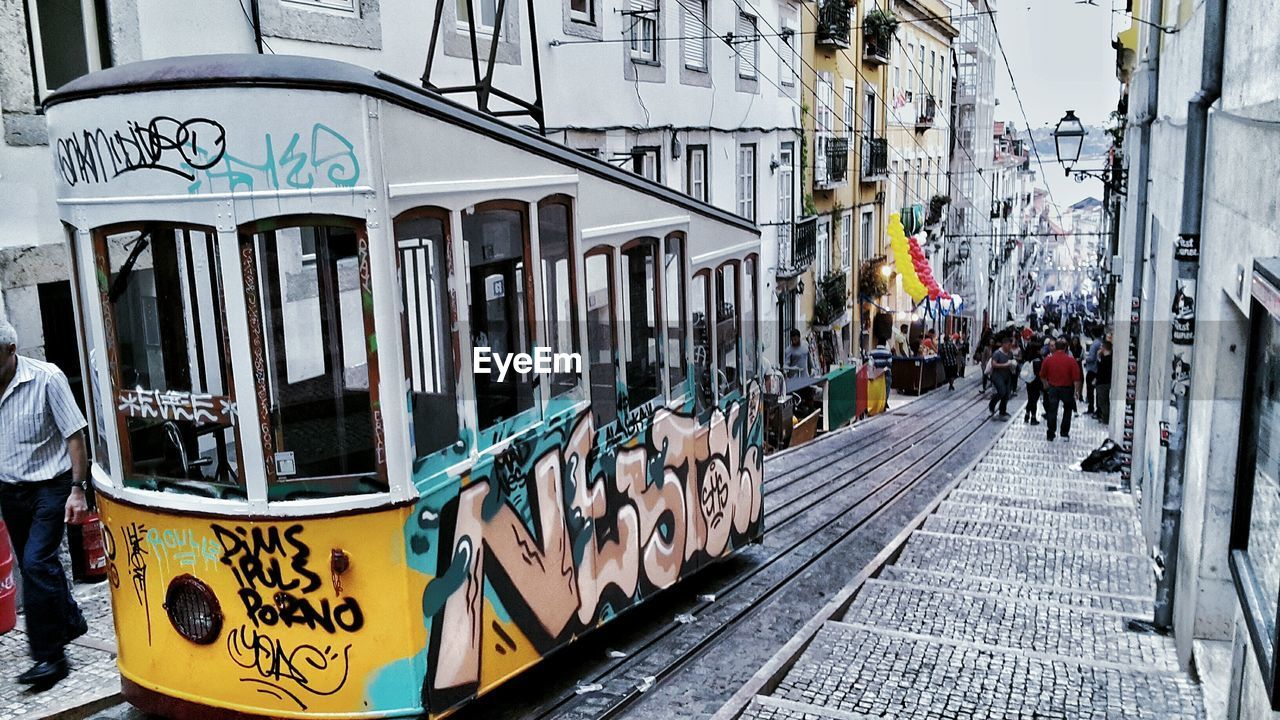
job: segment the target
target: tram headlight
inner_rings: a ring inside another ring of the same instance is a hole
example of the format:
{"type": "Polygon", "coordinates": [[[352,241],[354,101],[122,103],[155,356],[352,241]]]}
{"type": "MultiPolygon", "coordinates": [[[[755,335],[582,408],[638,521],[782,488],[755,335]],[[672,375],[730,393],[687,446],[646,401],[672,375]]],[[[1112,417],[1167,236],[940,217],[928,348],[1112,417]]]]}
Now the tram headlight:
{"type": "Polygon", "coordinates": [[[223,617],[219,603],[212,589],[206,583],[191,575],[185,574],[173,579],[167,589],[164,607],[170,621],[176,631],[184,638],[194,643],[204,645],[213,643],[219,635],[223,624],[223,617]]]}

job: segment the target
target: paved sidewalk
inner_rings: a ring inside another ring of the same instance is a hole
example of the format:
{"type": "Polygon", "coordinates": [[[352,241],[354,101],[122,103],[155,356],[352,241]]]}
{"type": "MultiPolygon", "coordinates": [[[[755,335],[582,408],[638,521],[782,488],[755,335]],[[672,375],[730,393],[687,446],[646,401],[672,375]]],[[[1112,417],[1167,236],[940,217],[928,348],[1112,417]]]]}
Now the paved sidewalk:
{"type": "Polygon", "coordinates": [[[1134,499],[1118,489],[1119,478],[1070,469],[1105,439],[1105,430],[1092,419],[1078,417],[1071,441],[1046,442],[1043,425],[1029,427],[1017,414],[996,444],[909,539],[897,560],[860,588],[845,613],[825,623],[771,693],[755,696],[740,717],[763,720],[847,720],[877,718],[1204,718],[1200,687],[1178,668],[1173,639],[1128,631],[1128,618],[1150,619],[1155,588],[1150,565],[1144,554],[1134,499]]]}
{"type": "MultiPolygon", "coordinates": [[[[71,676],[44,692],[35,694],[13,680],[32,663],[28,655],[24,616],[20,615],[18,627],[0,636],[0,720],[36,720],[42,718],[79,718],[119,700],[120,685],[116,662],[115,630],[110,609],[109,590],[106,583],[74,585],[74,593],[89,625],[89,633],[66,649],[71,665],[71,676]]],[[[64,565],[70,564],[64,556],[64,565]]]]}

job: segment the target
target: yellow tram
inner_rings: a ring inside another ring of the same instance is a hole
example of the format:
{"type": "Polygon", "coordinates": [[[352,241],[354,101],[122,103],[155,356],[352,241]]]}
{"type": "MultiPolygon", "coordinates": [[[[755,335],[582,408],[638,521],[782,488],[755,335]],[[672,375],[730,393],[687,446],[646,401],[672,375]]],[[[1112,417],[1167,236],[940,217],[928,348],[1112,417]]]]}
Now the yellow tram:
{"type": "Polygon", "coordinates": [[[374,717],[448,713],[596,626],[762,536],[762,425],[759,383],[759,233],[751,223],[617,168],[385,76],[337,62],[291,57],[207,56],[137,63],[92,74],[66,85],[46,102],[61,213],[71,250],[85,364],[92,379],[93,479],[106,533],[121,676],[130,702],[166,716],[374,717]],[[480,372],[479,347],[496,355],[541,348],[555,357],[545,373],[480,372]]]}

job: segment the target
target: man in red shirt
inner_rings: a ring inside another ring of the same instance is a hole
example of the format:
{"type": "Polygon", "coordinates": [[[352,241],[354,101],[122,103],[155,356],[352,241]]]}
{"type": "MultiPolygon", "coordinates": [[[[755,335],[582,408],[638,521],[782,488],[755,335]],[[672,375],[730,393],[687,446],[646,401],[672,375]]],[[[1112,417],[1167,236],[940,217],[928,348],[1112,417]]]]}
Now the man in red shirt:
{"type": "Polygon", "coordinates": [[[1059,405],[1062,404],[1063,414],[1061,426],[1061,436],[1068,440],[1076,398],[1082,399],[1083,374],[1078,361],[1067,352],[1068,342],[1061,338],[1053,342],[1054,350],[1042,363],[1040,378],[1044,387],[1044,398],[1046,410],[1048,415],[1047,440],[1054,441],[1059,405]]]}

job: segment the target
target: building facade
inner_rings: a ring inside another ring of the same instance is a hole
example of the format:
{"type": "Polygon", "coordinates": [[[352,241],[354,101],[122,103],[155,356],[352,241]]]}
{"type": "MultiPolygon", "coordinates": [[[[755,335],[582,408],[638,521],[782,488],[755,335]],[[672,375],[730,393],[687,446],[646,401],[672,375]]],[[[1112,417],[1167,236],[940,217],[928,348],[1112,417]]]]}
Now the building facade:
{"type": "Polygon", "coordinates": [[[1002,249],[994,247],[996,238],[991,216],[995,199],[989,175],[994,164],[995,52],[994,0],[962,0],[955,3],[955,23],[960,33],[954,45],[955,101],[953,126],[956,137],[951,149],[951,202],[949,206],[948,239],[957,251],[970,259],[959,271],[957,290],[966,302],[965,315],[982,327],[1003,321],[1004,317],[991,308],[990,268],[1002,249]]]}
{"type": "Polygon", "coordinates": [[[871,28],[866,16],[877,10],[874,3],[826,0],[807,6],[816,9],[806,21],[806,102],[811,111],[806,116],[805,208],[812,218],[815,254],[800,301],[802,310],[823,346],[823,361],[841,362],[862,352],[865,325],[857,287],[860,264],[879,254],[883,243],[883,187],[888,174],[885,162],[886,44],[871,28]]]}
{"type": "Polygon", "coordinates": [[[1141,20],[1136,44],[1122,36],[1118,44],[1126,123],[1123,144],[1127,179],[1118,250],[1123,270],[1117,300],[1112,432],[1132,452],[1129,478],[1142,503],[1144,528],[1157,571],[1156,624],[1172,629],[1182,662],[1195,665],[1213,697],[1226,703],[1207,709],[1210,717],[1247,718],[1278,717],[1275,641],[1279,576],[1275,550],[1280,532],[1277,508],[1276,342],[1277,304],[1275,259],[1280,255],[1280,216],[1268,178],[1280,173],[1280,138],[1274,101],[1280,91],[1276,74],[1259,71],[1280,62],[1280,45],[1256,28],[1274,25],[1274,5],[1258,0],[1195,3],[1165,1],[1133,3],[1134,18],[1141,20]]]}
{"type": "MultiPolygon", "coordinates": [[[[798,47],[802,5],[786,0],[568,0],[536,4],[537,47],[533,42],[527,2],[507,2],[503,17],[497,17],[498,0],[474,0],[477,47],[484,66],[495,35],[493,86],[528,102],[537,99],[534,54],[539,54],[546,133],[566,145],[598,156],[757,222],[762,230],[763,297],[771,297],[781,248],[788,251],[799,198],[801,90],[798,47]]],[[[415,84],[423,75],[435,26],[436,4],[393,0],[257,0],[250,11],[238,3],[180,6],[155,0],[33,0],[0,9],[0,103],[5,139],[0,148],[0,309],[18,326],[23,352],[70,367],[75,361],[69,340],[72,318],[63,235],[52,196],[55,168],[39,104],[52,89],[88,71],[135,61],[177,55],[263,52],[324,57],[378,69],[415,84]]],[[[443,0],[430,80],[436,88],[473,83],[471,29],[466,0],[443,0]]],[[[776,307],[764,302],[761,311],[766,357],[777,358],[776,307]]],[[[498,100],[488,108],[502,113],[516,107],[498,100]]],[[[475,96],[462,93],[452,99],[475,105],[475,96]]],[[[511,116],[510,122],[533,126],[530,117],[511,116]]]]}

